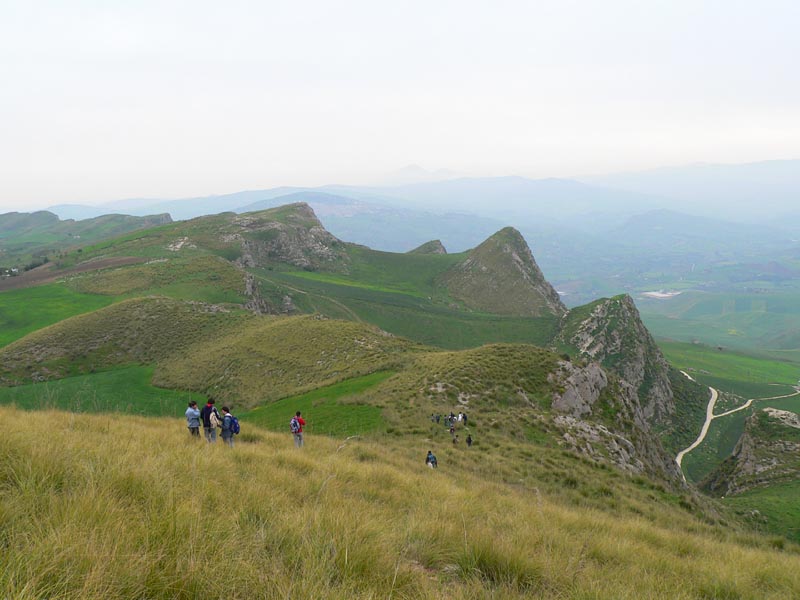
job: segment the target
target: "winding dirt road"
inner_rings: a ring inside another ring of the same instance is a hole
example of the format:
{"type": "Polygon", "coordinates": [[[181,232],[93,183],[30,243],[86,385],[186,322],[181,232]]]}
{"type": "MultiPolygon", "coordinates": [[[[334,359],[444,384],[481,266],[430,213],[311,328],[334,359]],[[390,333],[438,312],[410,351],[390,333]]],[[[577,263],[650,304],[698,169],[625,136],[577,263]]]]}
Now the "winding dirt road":
{"type": "MultiPolygon", "coordinates": [[[[753,398],[749,399],[741,406],[716,415],[713,412],[715,404],[718,398],[718,391],[710,386],[709,388],[711,395],[706,412],[706,418],[698,438],[688,447],[678,453],[675,460],[680,470],[684,481],[687,481],[682,469],[682,460],[685,455],[700,445],[704,440],[708,432],[712,421],[717,418],[724,417],[739,411],[744,410],[751,406],[754,401],[760,401],[780,399],[800,395],[800,388],[796,388],[795,392],[791,394],[762,398],[753,398]]],[[[681,371],[682,374],[692,381],[697,381],[685,371],[681,371]]]]}

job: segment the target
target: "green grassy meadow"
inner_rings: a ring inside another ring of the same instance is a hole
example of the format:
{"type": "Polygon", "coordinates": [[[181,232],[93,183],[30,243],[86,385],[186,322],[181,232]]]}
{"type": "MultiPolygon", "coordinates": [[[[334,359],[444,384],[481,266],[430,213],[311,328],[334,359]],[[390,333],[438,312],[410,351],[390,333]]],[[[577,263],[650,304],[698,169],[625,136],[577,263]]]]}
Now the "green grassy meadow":
{"type": "Polygon", "coordinates": [[[113,297],[77,292],[57,283],[35,287],[5,291],[0,294],[0,348],[34,331],[76,315],[89,312],[106,306],[115,301],[113,297]]]}
{"type": "Polygon", "coordinates": [[[366,376],[350,379],[328,386],[321,387],[306,393],[285,398],[253,409],[240,415],[244,422],[255,424],[270,430],[282,432],[288,431],[289,420],[298,410],[302,412],[307,422],[306,431],[310,434],[318,434],[345,437],[367,433],[387,428],[385,422],[381,415],[381,408],[367,404],[358,404],[358,396],[366,390],[384,381],[394,374],[390,372],[377,372],[366,376]]]}
{"type": "Polygon", "coordinates": [[[757,488],[732,496],[727,497],[722,500],[723,504],[729,507],[757,529],[776,536],[784,536],[795,542],[800,542],[800,503],[798,499],[800,495],[800,482],[784,482],[774,484],[764,488],[757,488]]]}
{"type": "Polygon", "coordinates": [[[154,368],[146,366],[132,366],[124,368],[15,387],[0,387],[0,404],[27,410],[59,410],[79,413],[84,412],[94,413],[115,412],[134,415],[179,417],[183,415],[189,401],[194,400],[200,403],[205,401],[205,397],[199,394],[158,388],[151,384],[154,368]]]}
{"type": "Polygon", "coordinates": [[[466,311],[453,307],[440,298],[428,297],[417,288],[411,294],[365,285],[352,281],[343,284],[341,276],[317,275],[308,276],[274,271],[257,271],[264,285],[263,294],[273,294],[276,300],[289,291],[294,291],[294,303],[303,311],[324,313],[332,317],[363,321],[374,324],[384,330],[424,344],[449,349],[468,348],[499,341],[545,345],[556,335],[557,319],[547,317],[518,317],[493,315],[466,311]]]}

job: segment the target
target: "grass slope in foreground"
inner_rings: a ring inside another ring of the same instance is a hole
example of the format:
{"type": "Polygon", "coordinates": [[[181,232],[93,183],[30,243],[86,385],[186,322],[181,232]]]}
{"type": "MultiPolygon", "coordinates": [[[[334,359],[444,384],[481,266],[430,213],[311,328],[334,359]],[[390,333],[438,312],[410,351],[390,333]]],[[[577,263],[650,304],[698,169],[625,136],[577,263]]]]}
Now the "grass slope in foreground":
{"type": "Polygon", "coordinates": [[[302,452],[293,448],[290,436],[259,432],[233,449],[174,434],[181,421],[39,412],[25,413],[0,407],[0,419],[16,424],[0,441],[0,563],[0,596],[35,598],[335,598],[681,598],[786,598],[800,595],[800,555],[792,544],[776,550],[768,539],[705,524],[680,508],[652,501],[658,511],[651,521],[639,515],[614,515],[557,502],[531,488],[493,483],[450,468],[444,461],[437,472],[422,466],[423,450],[352,441],[346,444],[320,436],[311,436],[302,452]]]}

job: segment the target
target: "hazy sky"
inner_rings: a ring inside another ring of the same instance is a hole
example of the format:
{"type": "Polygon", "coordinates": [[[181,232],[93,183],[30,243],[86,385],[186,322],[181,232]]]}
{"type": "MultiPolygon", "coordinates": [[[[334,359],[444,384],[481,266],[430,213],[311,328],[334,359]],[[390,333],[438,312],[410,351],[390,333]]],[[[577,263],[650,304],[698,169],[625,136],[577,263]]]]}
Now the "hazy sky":
{"type": "Polygon", "coordinates": [[[0,208],[30,208],[65,202],[88,203],[131,197],[181,197],[275,186],[365,182],[410,163],[475,175],[565,176],[696,162],[735,162],[800,157],[800,2],[788,1],[619,0],[487,1],[242,1],[0,0],[0,208]]]}

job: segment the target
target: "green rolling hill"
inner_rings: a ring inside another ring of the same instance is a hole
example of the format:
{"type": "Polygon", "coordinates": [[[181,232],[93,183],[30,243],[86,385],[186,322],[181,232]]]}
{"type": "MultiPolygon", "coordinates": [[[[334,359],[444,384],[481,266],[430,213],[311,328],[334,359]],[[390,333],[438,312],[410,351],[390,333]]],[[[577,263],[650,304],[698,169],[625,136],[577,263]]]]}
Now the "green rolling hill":
{"type": "MultiPolygon", "coordinates": [[[[647,330],[633,300],[624,294],[567,310],[540,271],[522,235],[508,227],[470,251],[447,255],[435,241],[407,254],[380,252],[339,240],[326,231],[306,204],[298,204],[239,215],[228,213],[161,225],[68,250],[53,265],[46,286],[0,291],[0,316],[10,325],[0,347],[0,404],[16,407],[0,409],[19,420],[18,408],[103,413],[105,421],[81,420],[83,431],[95,431],[98,423],[129,423],[137,432],[144,422],[122,414],[155,416],[165,465],[187,449],[194,464],[196,451],[175,438],[186,401],[211,396],[232,406],[244,425],[234,460],[212,455],[225,470],[277,459],[280,467],[314,474],[315,485],[300,500],[323,508],[330,523],[316,523],[313,535],[329,536],[348,490],[373,500],[383,496],[353,476],[344,459],[369,468],[373,477],[386,479],[387,502],[399,512],[424,510],[418,500],[461,493],[458,486],[486,490],[476,514],[491,515],[498,505],[527,516],[523,507],[564,506],[547,535],[576,535],[581,539],[613,522],[623,523],[624,550],[585,541],[579,554],[593,576],[564,578],[522,549],[520,536],[498,537],[491,518],[480,533],[502,542],[481,546],[467,539],[463,557],[445,558],[454,549],[437,534],[421,546],[389,536],[366,511],[372,547],[385,548],[361,559],[364,571],[343,577],[341,559],[309,561],[305,554],[287,567],[309,575],[317,568],[332,574],[327,586],[342,597],[378,596],[388,583],[364,574],[392,557],[409,597],[441,597],[448,585],[453,597],[624,597],[626,590],[657,590],[653,597],[668,597],[677,584],[665,574],[681,568],[688,597],[752,597],[776,560],[793,564],[796,547],[784,539],[749,533],[754,525],[737,506],[717,502],[684,485],[674,461],[675,453],[692,442],[704,418],[708,384],[731,382],[730,402],[750,387],[790,382],[791,365],[761,358],[720,356],[694,345],[666,344],[667,358],[647,330]],[[305,455],[282,454],[289,415],[299,408],[309,417],[308,432],[321,446],[305,455]],[[429,487],[411,465],[432,448],[448,472],[463,477],[454,487],[429,487]],[[713,554],[745,553],[754,577],[734,576],[726,566],[707,560],[713,554]],[[469,422],[456,424],[457,442],[431,415],[467,411],[469,422]],[[644,575],[635,566],[637,552],[653,557],[644,575]],[[689,381],[674,368],[691,369],[700,383],[689,381]],[[46,298],[61,298],[58,309],[46,310],[46,298]],[[678,559],[665,548],[685,544],[678,559]],[[625,579],[633,572],[643,578],[636,586],[625,579]],[[463,443],[468,433],[476,443],[468,450],[463,443]],[[749,379],[745,367],[760,375],[749,379]]],[[[140,594],[193,596],[205,578],[168,576],[179,587],[171,588],[156,575],[137,585],[119,568],[104,570],[108,587],[75,565],[56,570],[52,589],[75,595],[77,581],[64,573],[80,573],[88,598],[128,589],[140,594]]],[[[248,544],[255,543],[266,524],[289,518],[282,508],[266,516],[237,482],[238,495],[227,508],[248,544]]],[[[36,560],[25,566],[17,549],[21,539],[13,532],[3,552],[16,577],[25,574],[42,590],[49,579],[33,563],[52,561],[46,539],[33,536],[36,560]]],[[[100,489],[160,505],[162,494],[142,479],[96,466],[103,474],[100,489]]],[[[185,551],[167,531],[151,538],[154,549],[167,554],[185,551]]],[[[30,498],[15,484],[0,488],[0,497],[16,506],[30,498]]],[[[778,577],[773,596],[800,591],[800,582],[778,577]]],[[[31,465],[37,461],[35,447],[27,444],[14,455],[31,465]]],[[[134,530],[127,542],[140,556],[151,556],[134,530]]],[[[39,463],[27,470],[33,479],[0,473],[7,480],[34,483],[39,463]]],[[[260,471],[247,468],[242,476],[270,488],[260,471]]],[[[166,492],[177,502],[190,502],[182,485],[166,492]]],[[[274,539],[264,556],[290,556],[274,539]]],[[[176,533],[187,515],[173,507],[176,533]]],[[[234,563],[247,570],[246,555],[234,554],[234,563]]],[[[0,584],[13,593],[16,579],[0,579],[0,584]]],[[[88,444],[63,432],[64,444],[88,444]]],[[[247,576],[247,586],[257,585],[258,575],[247,576]]],[[[115,555],[95,548],[96,557],[115,555]]],[[[544,549],[542,538],[528,547],[544,549]]],[[[43,499],[53,491],[42,483],[43,499]]],[[[112,452],[117,441],[103,441],[112,452]]]]}

